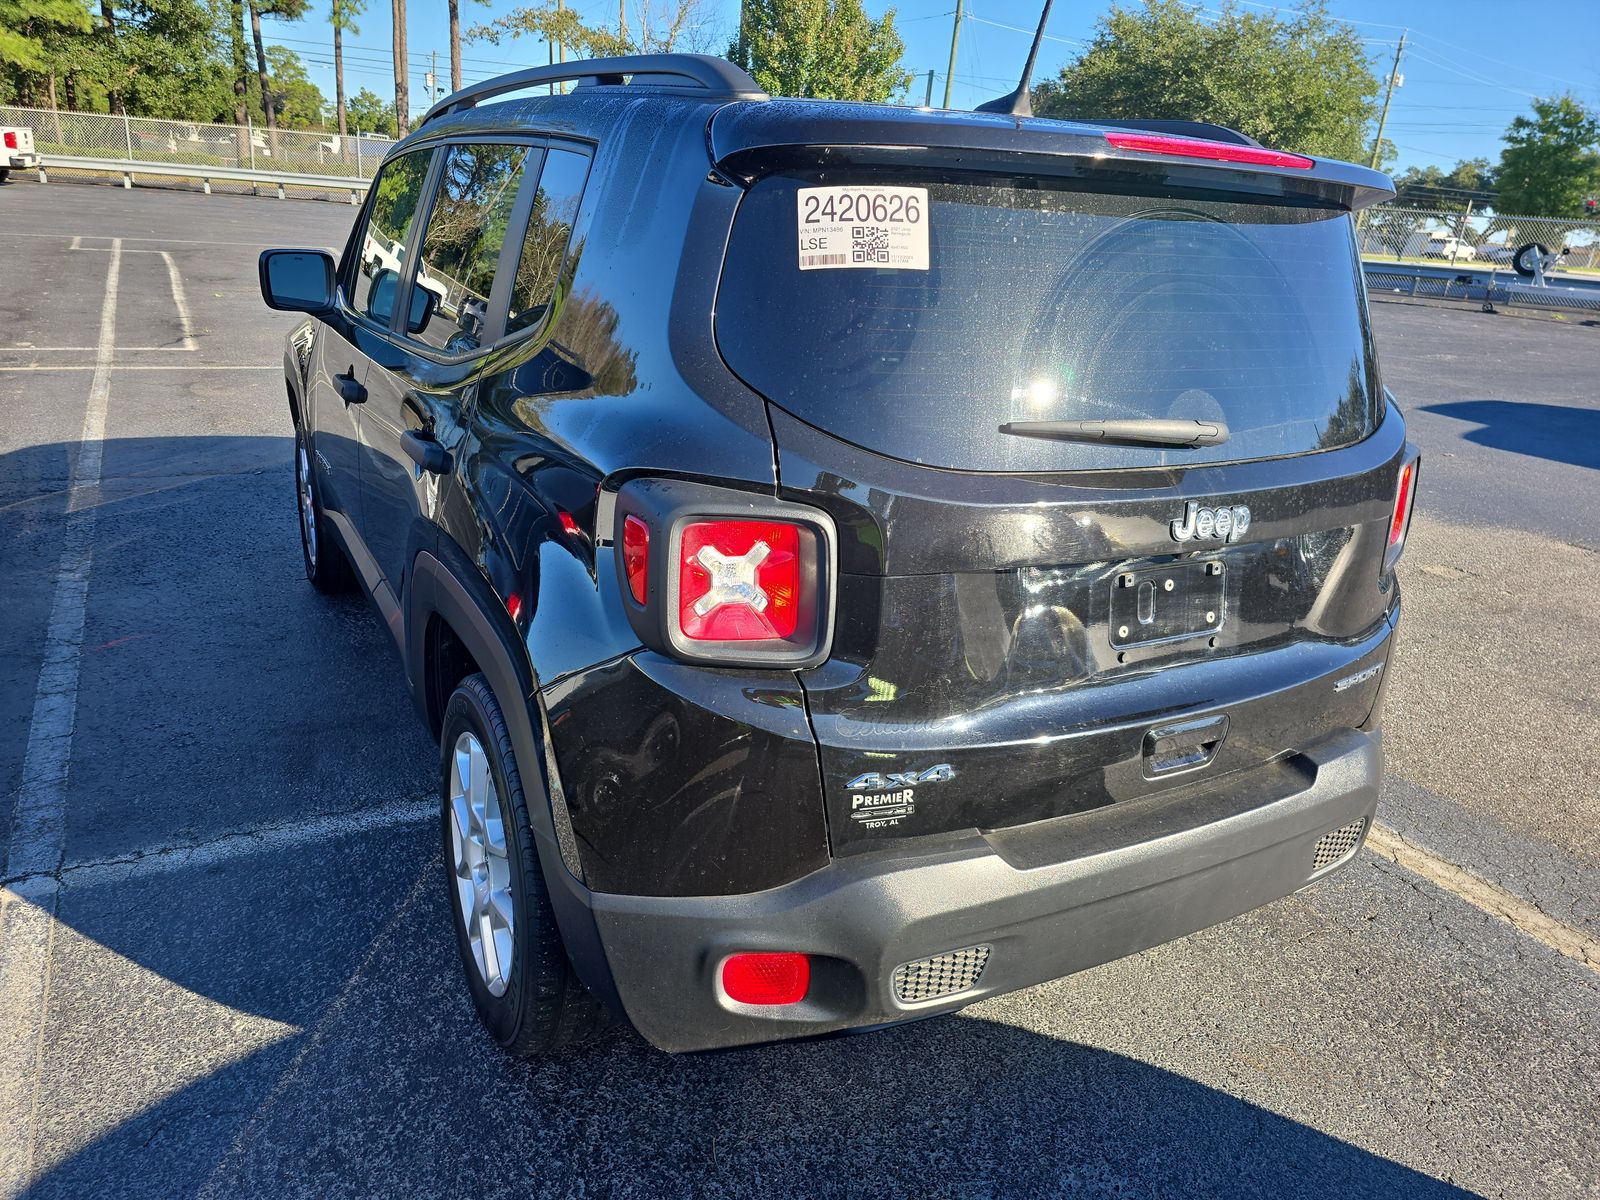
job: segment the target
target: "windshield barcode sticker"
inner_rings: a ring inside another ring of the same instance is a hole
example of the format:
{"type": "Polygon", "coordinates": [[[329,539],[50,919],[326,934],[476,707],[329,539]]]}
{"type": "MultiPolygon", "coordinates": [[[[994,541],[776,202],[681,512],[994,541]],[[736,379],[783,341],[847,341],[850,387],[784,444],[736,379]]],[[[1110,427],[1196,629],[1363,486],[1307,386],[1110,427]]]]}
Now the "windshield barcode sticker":
{"type": "Polygon", "coordinates": [[[797,190],[798,264],[801,270],[874,268],[878,269],[929,270],[926,187],[816,187],[797,190]]]}

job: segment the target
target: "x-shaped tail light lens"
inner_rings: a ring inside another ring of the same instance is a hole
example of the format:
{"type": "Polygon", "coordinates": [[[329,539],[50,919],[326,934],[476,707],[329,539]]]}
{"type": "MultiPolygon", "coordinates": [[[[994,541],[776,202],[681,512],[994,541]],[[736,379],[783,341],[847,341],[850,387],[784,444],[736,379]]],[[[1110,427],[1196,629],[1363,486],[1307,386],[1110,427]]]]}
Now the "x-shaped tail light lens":
{"type": "Polygon", "coordinates": [[[716,520],[693,522],[682,527],[679,555],[678,624],[684,637],[698,641],[766,641],[790,639],[795,633],[799,617],[802,581],[799,527],[776,521],[716,520]]]}

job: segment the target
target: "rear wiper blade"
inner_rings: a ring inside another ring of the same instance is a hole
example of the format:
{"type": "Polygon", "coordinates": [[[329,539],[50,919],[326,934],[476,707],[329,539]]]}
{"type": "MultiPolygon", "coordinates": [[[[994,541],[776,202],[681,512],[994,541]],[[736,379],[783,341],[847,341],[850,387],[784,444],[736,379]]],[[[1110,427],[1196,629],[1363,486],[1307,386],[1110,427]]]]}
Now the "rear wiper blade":
{"type": "Polygon", "coordinates": [[[1038,420],[1009,422],[999,426],[999,432],[1009,435],[1071,441],[1131,445],[1152,445],[1195,448],[1221,445],[1229,440],[1229,430],[1223,422],[1186,419],[1151,419],[1071,420],[1038,420]]]}

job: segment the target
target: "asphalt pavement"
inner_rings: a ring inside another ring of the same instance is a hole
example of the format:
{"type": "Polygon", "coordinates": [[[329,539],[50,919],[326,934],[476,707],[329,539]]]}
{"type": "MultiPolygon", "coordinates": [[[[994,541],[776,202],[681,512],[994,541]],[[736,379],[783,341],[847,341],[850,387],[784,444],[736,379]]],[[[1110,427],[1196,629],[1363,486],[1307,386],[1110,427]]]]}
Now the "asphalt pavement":
{"type": "Polygon", "coordinates": [[[0,190],[0,747],[0,897],[0,1196],[268,1196],[1600,1196],[1600,959],[1600,802],[1591,748],[1600,740],[1600,388],[1600,326],[1391,303],[1373,305],[1384,370],[1424,454],[1419,513],[1402,571],[1406,610],[1388,709],[1387,845],[1321,884],[1214,930],[1076,976],[885,1033],[677,1058],[628,1033],[539,1064],[508,1060],[479,1032],[456,961],[434,823],[437,751],[411,709],[388,637],[363,600],[319,597],[301,577],[281,354],[288,318],[260,305],[254,258],[265,245],[342,245],[354,210],[334,204],[19,182],[0,190]],[[42,846],[63,865],[34,870],[42,846]]]}

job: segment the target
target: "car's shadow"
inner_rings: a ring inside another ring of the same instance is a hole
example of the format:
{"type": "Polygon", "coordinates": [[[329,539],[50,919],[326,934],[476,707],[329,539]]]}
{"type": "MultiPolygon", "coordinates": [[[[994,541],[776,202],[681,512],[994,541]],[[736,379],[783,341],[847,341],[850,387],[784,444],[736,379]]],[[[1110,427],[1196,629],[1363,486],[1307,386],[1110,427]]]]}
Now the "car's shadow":
{"type": "MultiPolygon", "coordinates": [[[[352,603],[318,598],[301,579],[287,438],[189,439],[107,442],[67,811],[67,859],[113,860],[64,873],[39,1077],[32,1197],[137,1195],[584,1196],[1456,1196],[1468,1193],[1225,1091],[1123,1055],[979,1016],[949,1017],[866,1036],[670,1058],[624,1029],[599,1045],[536,1064],[507,1060],[479,1030],[458,972],[435,825],[417,815],[320,829],[314,819],[376,809],[434,787],[433,752],[409,705],[379,622],[352,603]],[[164,840],[211,846],[200,858],[147,852],[164,840]],[[233,835],[271,826],[307,833],[258,842],[233,835]]],[[[13,502],[49,507],[65,479],[69,454],[55,445],[0,458],[13,502]]],[[[0,528],[0,571],[42,550],[52,517],[43,515],[24,544],[0,528]]],[[[4,635],[7,652],[41,632],[49,595],[4,635]]],[[[1232,1036],[1225,1021],[1197,1021],[1193,1044],[1226,1050],[1232,1036]]],[[[1039,1024],[1072,1028],[1071,989],[1058,988],[1039,1024]]],[[[19,577],[48,588],[49,571],[19,577]]]]}
{"type": "MultiPolygon", "coordinates": [[[[1063,1196],[1457,1197],[1469,1193],[1208,1085],[1124,1055],[972,1015],[941,1018],[869,1035],[670,1058],[623,1029],[596,1045],[539,1063],[512,1061],[491,1047],[477,1025],[458,975],[433,827],[417,826],[257,858],[202,872],[175,872],[85,888],[65,906],[74,939],[89,938],[140,968],[123,992],[66,999],[81,1028],[55,1033],[68,1044],[98,1042],[91,1079],[51,1066],[52,1081],[75,1107],[116,1111],[123,1075],[176,1074],[160,1102],[135,1110],[47,1171],[32,1197],[103,1195],[151,1180],[150,1192],[211,1195],[501,1196],[1063,1196]],[[93,1028],[117,1002],[143,1015],[125,1027],[93,1028]],[[183,910],[184,898],[205,897],[203,917],[183,910]],[[195,1074],[213,1053],[223,1061],[195,1074]]],[[[1214,1024],[1194,1036],[1226,1045],[1230,1033],[1214,1024]]],[[[1071,1007],[1056,999],[1049,1019],[1071,1025],[1071,1007]]]]}
{"type": "Polygon", "coordinates": [[[1461,433],[1462,438],[1476,444],[1581,467],[1600,468],[1600,408],[1584,408],[1517,401],[1477,400],[1428,405],[1418,411],[1476,424],[1480,427],[1461,433]]]}

